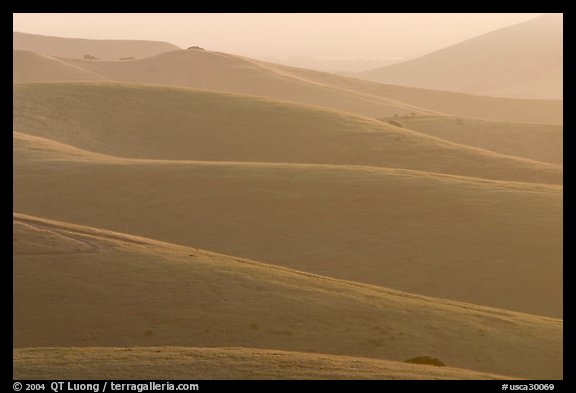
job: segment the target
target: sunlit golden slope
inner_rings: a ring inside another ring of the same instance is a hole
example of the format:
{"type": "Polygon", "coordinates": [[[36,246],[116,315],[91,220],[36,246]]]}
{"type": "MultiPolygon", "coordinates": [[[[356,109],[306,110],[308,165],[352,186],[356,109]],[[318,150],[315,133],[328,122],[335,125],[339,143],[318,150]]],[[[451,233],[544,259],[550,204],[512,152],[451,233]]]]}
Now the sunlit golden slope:
{"type": "MultiPolygon", "coordinates": [[[[529,378],[562,378],[562,324],[559,320],[411,295],[382,288],[326,278],[203,251],[112,232],[62,223],[15,213],[14,218],[14,347],[57,346],[110,346],[121,347],[144,346],[242,347],[363,356],[391,360],[402,360],[423,354],[437,357],[449,366],[529,378]]],[[[57,369],[57,365],[84,355],[76,350],[60,350],[46,372],[57,369]]],[[[20,360],[34,358],[34,351],[16,352],[16,371],[20,360]]],[[[170,350],[166,356],[180,362],[183,350],[170,350]]],[[[261,362],[272,355],[268,352],[252,358],[261,362]]],[[[136,352],[137,363],[146,355],[146,349],[136,352]]],[[[326,357],[318,357],[319,365],[331,359],[326,357]]],[[[190,226],[200,226],[205,223],[189,221],[190,226]]],[[[410,368],[399,366],[401,371],[410,373],[410,368]]],[[[41,359],[49,359],[51,355],[44,353],[41,359]]],[[[314,355],[304,355],[309,363],[314,355]]],[[[103,363],[97,361],[96,372],[103,363]]]]}
{"type": "Polygon", "coordinates": [[[87,379],[175,380],[180,379],[194,380],[299,379],[331,379],[352,379],[403,380],[424,379],[429,380],[444,379],[511,379],[511,378],[459,369],[410,364],[365,358],[272,350],[237,348],[138,347],[133,348],[85,347],[74,348],[37,348],[15,349],[13,379],[50,379],[54,380],[87,379]]]}
{"type": "Polygon", "coordinates": [[[558,125],[531,123],[508,122],[446,117],[414,117],[405,117],[389,118],[380,120],[395,122],[407,128],[432,136],[458,143],[476,147],[503,154],[557,164],[563,164],[563,127],[558,125]]]}
{"type": "Polygon", "coordinates": [[[22,84],[14,87],[14,130],[48,138],[95,152],[134,158],[224,161],[237,161],[361,165],[412,169],[492,179],[558,184],[562,182],[562,170],[560,166],[511,157],[452,143],[378,121],[341,112],[252,97],[175,88],[107,83],[54,83],[50,84],[22,84]]]}
{"type": "Polygon", "coordinates": [[[41,138],[14,133],[14,208],[21,212],[120,231],[245,257],[319,274],[372,283],[412,292],[556,317],[562,315],[562,191],[560,187],[521,183],[491,181],[432,174],[424,172],[371,167],[121,159],[94,154],[41,138]]]}
{"type": "Polygon", "coordinates": [[[74,66],[56,58],[37,54],[29,51],[13,50],[13,83],[31,82],[70,81],[105,81],[107,78],[79,67],[74,66]]]}

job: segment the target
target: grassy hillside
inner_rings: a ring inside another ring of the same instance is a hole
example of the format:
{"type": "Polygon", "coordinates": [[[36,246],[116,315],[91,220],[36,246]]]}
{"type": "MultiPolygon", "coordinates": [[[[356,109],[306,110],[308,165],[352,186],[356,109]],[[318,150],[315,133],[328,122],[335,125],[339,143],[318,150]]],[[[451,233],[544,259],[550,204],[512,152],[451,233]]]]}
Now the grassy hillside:
{"type": "Polygon", "coordinates": [[[559,184],[562,180],[562,170],[560,166],[520,159],[452,143],[374,120],[345,113],[245,96],[232,95],[185,89],[121,84],[84,84],[62,83],[17,85],[14,89],[14,126],[16,130],[58,141],[95,152],[134,158],[222,161],[237,161],[361,165],[411,169],[493,179],[559,184]]]}
{"type": "Polygon", "coordinates": [[[562,188],[535,184],[501,182],[432,174],[424,172],[369,167],[122,159],[93,154],[48,140],[19,133],[14,133],[14,208],[24,213],[115,230],[250,258],[314,273],[376,284],[418,293],[556,317],[562,315],[562,188]]]}
{"type": "Polygon", "coordinates": [[[59,59],[38,54],[33,52],[18,50],[13,50],[13,83],[33,82],[72,81],[105,81],[107,78],[79,67],[71,65],[59,59]]]}
{"type": "MultiPolygon", "coordinates": [[[[361,356],[391,360],[404,360],[415,356],[428,355],[439,358],[448,366],[529,378],[562,378],[562,324],[559,320],[416,296],[377,287],[316,276],[204,251],[116,233],[15,214],[13,231],[14,257],[14,347],[59,346],[125,347],[144,346],[241,347],[361,356]]],[[[92,356],[96,359],[96,372],[105,366],[100,359],[102,350],[58,350],[65,358],[55,357],[44,350],[16,351],[16,371],[21,363],[24,373],[31,363],[51,359],[44,369],[48,373],[57,372],[60,362],[92,356]]],[[[164,358],[179,363],[183,350],[169,349],[164,358]]],[[[132,367],[146,366],[146,348],[135,353],[137,361],[132,367]]],[[[121,361],[127,357],[110,348],[107,352],[121,361]]],[[[273,354],[267,352],[251,358],[261,362],[273,354]]],[[[87,360],[75,361],[79,371],[87,360]]],[[[400,371],[410,372],[411,367],[401,366],[400,371]]],[[[282,361],[296,355],[281,355],[282,361]]],[[[320,357],[320,365],[331,358],[320,357]]],[[[210,350],[203,350],[211,361],[210,350]]]]}
{"type": "Polygon", "coordinates": [[[15,350],[13,379],[87,379],[176,380],[181,379],[196,380],[297,379],[331,379],[352,379],[403,380],[424,379],[429,380],[444,379],[511,379],[506,377],[466,370],[442,367],[435,367],[356,357],[241,348],[187,348],[177,347],[95,348],[78,347],[74,348],[36,348],[15,350]]]}
{"type": "Polygon", "coordinates": [[[372,116],[379,114],[408,113],[414,111],[418,113],[435,113],[432,111],[426,110],[385,97],[377,97],[366,95],[361,92],[337,88],[329,85],[315,83],[281,74],[251,61],[240,57],[218,52],[195,50],[182,50],[162,54],[154,57],[124,62],[99,62],[65,59],[69,63],[92,71],[117,81],[137,83],[145,83],[200,88],[210,90],[260,96],[306,104],[322,106],[372,116]]]}
{"type": "Polygon", "coordinates": [[[449,91],[409,87],[373,82],[352,77],[286,66],[249,59],[244,59],[280,73],[311,82],[328,85],[347,90],[351,90],[378,97],[384,97],[402,102],[406,102],[418,107],[424,108],[441,113],[464,117],[506,121],[535,122],[558,124],[562,124],[563,105],[561,100],[499,98],[453,92],[449,91]]]}
{"type": "Polygon", "coordinates": [[[420,114],[444,114],[500,120],[557,123],[562,123],[562,102],[550,100],[531,100],[484,97],[458,93],[387,85],[326,73],[272,64],[218,52],[195,50],[185,50],[166,53],[150,58],[124,62],[101,62],[65,59],[71,64],[97,73],[113,80],[125,82],[173,85],[267,97],[304,104],[326,107],[372,117],[383,117],[414,112],[420,114]]]}
{"type": "Polygon", "coordinates": [[[58,37],[24,33],[20,32],[13,32],[13,49],[31,51],[51,56],[56,56],[68,58],[83,58],[84,55],[88,54],[104,60],[118,60],[122,57],[134,57],[139,58],[148,57],[171,51],[177,50],[181,48],[169,43],[157,41],[133,40],[117,40],[103,39],[105,40],[58,37]]]}
{"type": "Polygon", "coordinates": [[[410,86],[459,91],[480,94],[493,94],[527,98],[562,99],[563,93],[563,14],[549,14],[528,21],[491,32],[412,60],[360,73],[359,76],[379,82],[410,86]]]}
{"type": "Polygon", "coordinates": [[[499,153],[544,162],[563,165],[563,127],[557,125],[529,123],[490,121],[475,119],[440,117],[399,117],[391,119],[380,119],[386,122],[391,120],[399,123],[404,127],[432,136],[457,143],[471,146],[499,153]]]}

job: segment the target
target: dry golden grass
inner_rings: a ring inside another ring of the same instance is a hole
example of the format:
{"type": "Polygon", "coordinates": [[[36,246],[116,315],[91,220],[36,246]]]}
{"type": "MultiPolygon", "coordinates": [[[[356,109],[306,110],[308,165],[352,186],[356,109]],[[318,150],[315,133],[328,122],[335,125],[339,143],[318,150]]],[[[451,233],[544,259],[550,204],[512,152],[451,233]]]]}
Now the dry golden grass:
{"type": "MultiPolygon", "coordinates": [[[[313,353],[308,355],[282,354],[282,364],[294,358],[305,364],[334,365],[334,378],[345,373],[356,375],[347,360],[314,355],[318,353],[366,357],[398,361],[424,355],[439,358],[448,366],[504,375],[531,378],[562,378],[562,320],[554,319],[418,296],[373,286],[322,277],[199,250],[102,230],[14,214],[14,344],[16,348],[73,346],[88,347],[178,346],[187,347],[238,347],[283,350],[313,353]]],[[[104,359],[110,356],[123,362],[116,372],[132,372],[129,367],[149,367],[149,349],[140,349],[133,355],[111,348],[106,350],[43,349],[16,351],[15,368],[21,377],[48,377],[65,372],[86,372],[86,361],[95,362],[94,373],[104,372],[112,366],[104,359]]],[[[391,376],[417,378],[440,377],[456,377],[458,372],[418,366],[378,363],[364,360],[375,373],[390,366],[391,376]]],[[[206,354],[214,369],[219,353],[214,350],[154,349],[167,352],[157,372],[173,367],[175,374],[185,352],[190,350],[197,362],[206,354]]],[[[273,353],[250,349],[247,354],[237,353],[236,359],[244,357],[257,364],[271,363],[261,376],[277,377],[281,367],[269,361],[273,353]]],[[[222,352],[222,366],[227,366],[234,353],[222,352]]],[[[305,371],[293,377],[307,377],[305,371]]],[[[457,377],[472,377],[464,372],[457,377]]],[[[257,372],[248,364],[245,369],[257,372]]]]}
{"type": "Polygon", "coordinates": [[[413,112],[420,114],[440,114],[500,120],[557,123],[562,123],[562,100],[532,100],[485,97],[459,93],[386,85],[333,74],[277,65],[229,54],[210,51],[184,50],[166,53],[153,57],[124,62],[109,62],[66,59],[61,60],[116,81],[180,86],[266,97],[303,104],[326,107],[372,117],[384,117],[413,112]]]}
{"type": "Polygon", "coordinates": [[[49,84],[22,84],[14,87],[14,129],[20,131],[66,143],[86,150],[123,157],[180,160],[235,161],[359,165],[400,168],[494,179],[559,184],[562,180],[562,170],[560,166],[511,157],[452,143],[375,120],[340,112],[251,97],[185,89],[108,83],[53,83],[49,84]]]}
{"type": "Polygon", "coordinates": [[[507,122],[445,117],[401,117],[392,119],[380,119],[384,121],[395,121],[407,128],[432,136],[457,143],[477,147],[498,153],[561,165],[563,161],[563,127],[558,125],[531,123],[507,122]]]}
{"type": "Polygon", "coordinates": [[[536,184],[501,182],[384,168],[344,166],[124,159],[90,153],[48,140],[15,132],[14,147],[14,208],[20,212],[124,232],[249,258],[319,274],[386,286],[406,291],[556,317],[562,316],[562,188],[536,184]]]}
{"type": "MultiPolygon", "coordinates": [[[[546,100],[502,98],[490,97],[439,90],[435,90],[378,83],[335,74],[316,71],[245,59],[264,67],[272,69],[277,72],[318,84],[327,85],[346,90],[356,91],[370,96],[383,97],[401,102],[409,103],[414,106],[445,114],[463,117],[488,119],[505,121],[538,122],[556,124],[563,124],[563,105],[561,100],[546,100]]],[[[377,117],[383,116],[373,115],[377,117]]]]}
{"type": "Polygon", "coordinates": [[[13,83],[40,82],[65,81],[105,81],[109,79],[79,67],[71,65],[57,58],[41,55],[33,52],[18,50],[13,50],[13,83]]]}
{"type": "Polygon", "coordinates": [[[300,380],[345,379],[412,380],[417,379],[436,380],[455,379],[462,380],[507,379],[511,378],[459,369],[441,367],[419,366],[389,361],[354,357],[242,348],[197,348],[163,347],[108,348],[77,347],[73,348],[31,348],[14,350],[13,379],[43,379],[62,380],[85,379],[176,380],[180,379],[197,380],[296,379],[300,380]]]}
{"type": "MultiPolygon", "coordinates": [[[[562,165],[562,127],[518,121],[562,124],[562,101],[503,99],[386,85],[324,73],[280,66],[228,54],[199,50],[175,51],[132,61],[89,61],[58,58],[14,50],[13,188],[14,192],[13,275],[14,378],[223,379],[495,379],[500,375],[536,379],[562,379],[562,165]],[[403,360],[421,357],[437,358],[449,367],[404,364],[403,360]],[[373,119],[396,115],[418,115],[398,127],[373,119]],[[453,116],[515,121],[510,123],[457,118],[453,116]]],[[[144,56],[174,49],[165,43],[60,39],[14,33],[15,44],[78,56],[78,45],[97,57],[144,56]]]]}
{"type": "Polygon", "coordinates": [[[98,62],[75,59],[61,59],[74,66],[82,68],[119,82],[123,82],[190,87],[222,92],[237,93],[270,98],[310,105],[320,106],[372,116],[383,115],[391,115],[396,112],[405,113],[414,112],[427,114],[436,112],[384,97],[371,96],[360,92],[312,82],[282,74],[249,59],[218,52],[191,50],[181,50],[162,54],[157,56],[131,61],[98,62]]]}

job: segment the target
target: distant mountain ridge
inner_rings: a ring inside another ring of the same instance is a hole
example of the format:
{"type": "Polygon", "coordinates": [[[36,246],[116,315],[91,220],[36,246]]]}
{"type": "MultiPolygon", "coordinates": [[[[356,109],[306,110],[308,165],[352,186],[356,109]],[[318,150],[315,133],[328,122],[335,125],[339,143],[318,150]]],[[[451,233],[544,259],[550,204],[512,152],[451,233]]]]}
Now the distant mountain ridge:
{"type": "Polygon", "coordinates": [[[103,60],[119,60],[120,58],[133,57],[138,58],[154,56],[166,52],[181,49],[177,46],[167,42],[139,40],[126,40],[70,38],[49,36],[17,32],[13,32],[13,49],[32,51],[45,55],[69,58],[82,58],[86,55],[90,55],[103,60]]]}
{"type": "Polygon", "coordinates": [[[531,20],[491,32],[412,60],[359,73],[355,76],[368,80],[407,86],[454,91],[493,96],[539,99],[563,99],[563,14],[548,14],[531,20]]]}

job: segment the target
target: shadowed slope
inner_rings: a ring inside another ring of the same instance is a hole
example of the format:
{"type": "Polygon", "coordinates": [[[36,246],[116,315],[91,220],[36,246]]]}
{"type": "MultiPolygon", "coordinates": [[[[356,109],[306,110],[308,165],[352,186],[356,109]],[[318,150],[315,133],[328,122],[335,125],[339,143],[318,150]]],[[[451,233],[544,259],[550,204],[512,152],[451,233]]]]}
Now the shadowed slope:
{"type": "Polygon", "coordinates": [[[225,161],[238,161],[362,165],[411,169],[484,178],[556,184],[562,182],[562,167],[506,156],[449,142],[370,119],[340,112],[250,97],[184,89],[136,85],[91,83],[85,84],[61,83],[17,85],[14,89],[14,128],[23,132],[52,139],[90,151],[131,158],[225,161]]]}
{"type": "Polygon", "coordinates": [[[120,231],[255,259],[320,274],[387,286],[408,291],[539,314],[562,316],[562,191],[560,187],[453,177],[414,171],[342,166],[135,160],[99,156],[40,138],[14,133],[14,207],[21,212],[120,231]]]}
{"type": "MultiPolygon", "coordinates": [[[[236,346],[363,356],[393,360],[402,360],[423,354],[438,357],[449,366],[531,378],[560,378],[562,361],[562,322],[558,320],[416,296],[380,288],[306,274],[198,250],[116,233],[14,214],[14,244],[23,241],[35,245],[35,253],[27,253],[24,248],[14,254],[14,343],[16,347],[31,346],[236,346]],[[83,244],[90,249],[79,249],[77,243],[83,244]]],[[[67,356],[73,356],[74,350],[62,351],[67,356]]]]}

